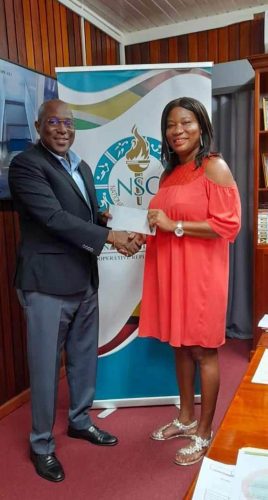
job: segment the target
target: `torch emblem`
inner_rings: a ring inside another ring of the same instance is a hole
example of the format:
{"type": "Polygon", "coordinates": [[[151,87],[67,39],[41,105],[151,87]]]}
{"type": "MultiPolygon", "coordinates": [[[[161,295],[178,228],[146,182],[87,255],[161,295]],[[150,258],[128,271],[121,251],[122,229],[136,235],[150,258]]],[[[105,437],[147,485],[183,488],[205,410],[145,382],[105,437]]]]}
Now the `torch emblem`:
{"type": "Polygon", "coordinates": [[[135,190],[137,205],[142,205],[142,190],[141,188],[143,184],[143,172],[147,169],[150,162],[150,146],[146,138],[142,137],[138,132],[136,125],[134,125],[132,129],[132,134],[134,135],[134,139],[132,141],[132,146],[126,154],[126,161],[127,167],[134,173],[136,189],[135,190]]]}

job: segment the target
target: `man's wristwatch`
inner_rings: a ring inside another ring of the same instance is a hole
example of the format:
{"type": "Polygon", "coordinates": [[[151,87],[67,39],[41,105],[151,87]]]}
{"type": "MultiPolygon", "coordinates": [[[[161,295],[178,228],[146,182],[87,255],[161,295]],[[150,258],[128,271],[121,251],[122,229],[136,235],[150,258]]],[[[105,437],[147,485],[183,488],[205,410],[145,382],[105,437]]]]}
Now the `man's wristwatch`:
{"type": "Polygon", "coordinates": [[[183,224],[182,221],[178,221],[176,227],[174,231],[174,234],[178,237],[182,237],[184,234],[183,224]]]}

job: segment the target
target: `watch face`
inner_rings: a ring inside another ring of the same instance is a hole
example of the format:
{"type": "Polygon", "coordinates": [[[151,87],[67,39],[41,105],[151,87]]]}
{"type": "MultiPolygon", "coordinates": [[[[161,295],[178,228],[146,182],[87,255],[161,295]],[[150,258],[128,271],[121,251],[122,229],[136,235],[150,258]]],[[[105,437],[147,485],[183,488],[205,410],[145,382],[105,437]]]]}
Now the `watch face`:
{"type": "Polygon", "coordinates": [[[179,237],[183,236],[184,232],[182,227],[176,227],[175,231],[174,232],[177,237],[179,237]]]}

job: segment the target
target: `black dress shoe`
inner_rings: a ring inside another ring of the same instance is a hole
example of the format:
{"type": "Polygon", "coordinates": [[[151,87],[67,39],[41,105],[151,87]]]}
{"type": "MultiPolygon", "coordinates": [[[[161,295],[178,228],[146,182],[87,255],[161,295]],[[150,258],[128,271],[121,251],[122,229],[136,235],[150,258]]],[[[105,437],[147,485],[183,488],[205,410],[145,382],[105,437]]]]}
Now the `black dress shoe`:
{"type": "Polygon", "coordinates": [[[31,448],[30,453],[30,457],[35,467],[36,471],[41,477],[50,481],[57,482],[64,480],[65,476],[64,471],[59,461],[54,453],[48,454],[36,454],[31,448]]]}
{"type": "Polygon", "coordinates": [[[78,430],[70,426],[69,425],[67,433],[69,437],[86,440],[92,443],[97,445],[110,446],[116,445],[118,443],[118,439],[114,436],[105,431],[101,430],[97,427],[92,424],[88,429],[84,429],[78,430]]]}

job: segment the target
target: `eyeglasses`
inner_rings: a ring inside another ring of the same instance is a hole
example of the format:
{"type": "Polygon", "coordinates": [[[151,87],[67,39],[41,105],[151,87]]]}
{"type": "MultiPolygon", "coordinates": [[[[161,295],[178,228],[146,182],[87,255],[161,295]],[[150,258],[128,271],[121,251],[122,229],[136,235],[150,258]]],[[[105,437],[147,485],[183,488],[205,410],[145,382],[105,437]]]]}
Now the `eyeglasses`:
{"type": "Polygon", "coordinates": [[[61,123],[68,129],[73,129],[74,127],[74,123],[73,119],[70,118],[60,119],[56,117],[52,117],[47,119],[47,124],[51,127],[58,127],[61,123]]]}

